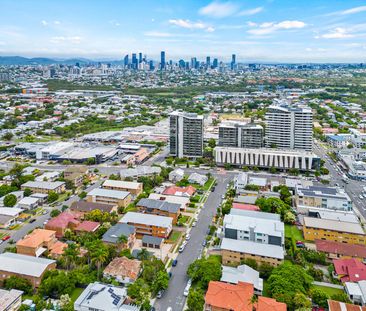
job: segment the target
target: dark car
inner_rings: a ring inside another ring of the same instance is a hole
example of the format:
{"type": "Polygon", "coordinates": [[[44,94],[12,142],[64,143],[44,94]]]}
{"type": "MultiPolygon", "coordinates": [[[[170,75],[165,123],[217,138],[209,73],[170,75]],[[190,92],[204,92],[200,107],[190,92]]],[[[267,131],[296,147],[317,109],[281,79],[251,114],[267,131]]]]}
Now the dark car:
{"type": "Polygon", "coordinates": [[[29,223],[32,223],[36,221],[37,220],[33,218],[33,219],[30,220],[29,223]]]}
{"type": "Polygon", "coordinates": [[[174,259],[176,260],[173,260],[172,265],[174,267],[177,265],[178,261],[179,260],[174,259]]]}

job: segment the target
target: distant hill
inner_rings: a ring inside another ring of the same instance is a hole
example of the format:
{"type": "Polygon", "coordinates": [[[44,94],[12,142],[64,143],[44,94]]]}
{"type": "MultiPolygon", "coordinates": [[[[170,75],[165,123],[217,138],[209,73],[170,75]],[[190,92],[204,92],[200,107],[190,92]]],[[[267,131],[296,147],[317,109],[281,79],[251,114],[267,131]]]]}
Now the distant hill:
{"type": "Polygon", "coordinates": [[[18,56],[0,56],[0,65],[50,65],[55,64],[74,65],[75,63],[86,64],[94,64],[99,62],[101,63],[122,64],[122,61],[115,60],[109,61],[98,61],[81,58],[65,59],[60,59],[44,58],[40,57],[36,58],[29,58],[18,56]]]}

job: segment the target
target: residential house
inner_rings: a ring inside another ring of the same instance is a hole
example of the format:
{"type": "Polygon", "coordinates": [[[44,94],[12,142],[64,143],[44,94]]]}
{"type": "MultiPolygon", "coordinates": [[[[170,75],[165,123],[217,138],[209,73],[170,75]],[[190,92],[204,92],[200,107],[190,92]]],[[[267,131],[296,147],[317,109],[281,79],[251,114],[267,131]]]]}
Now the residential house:
{"type": "Polygon", "coordinates": [[[136,196],[140,195],[143,191],[143,184],[138,182],[133,182],[117,180],[107,180],[103,183],[102,188],[105,189],[116,190],[121,191],[125,191],[130,192],[132,195],[136,196]]]}
{"type": "Polygon", "coordinates": [[[161,249],[163,244],[164,240],[163,238],[146,235],[145,234],[142,238],[142,247],[147,248],[161,249]]]}
{"type": "Polygon", "coordinates": [[[163,195],[167,195],[180,196],[189,197],[193,196],[196,191],[196,189],[192,186],[190,185],[186,187],[171,186],[166,188],[162,193],[163,195]]]}
{"type": "Polygon", "coordinates": [[[329,299],[328,302],[328,310],[331,311],[341,311],[339,310],[346,311],[366,311],[366,307],[361,306],[347,303],[342,302],[329,299]]]}
{"type": "Polygon", "coordinates": [[[196,173],[193,173],[189,175],[188,180],[189,183],[198,184],[202,186],[208,181],[208,177],[205,175],[200,174],[196,173]]]}
{"type": "Polygon", "coordinates": [[[80,234],[88,232],[92,233],[96,231],[100,226],[100,223],[98,222],[90,221],[86,221],[86,220],[82,222],[74,228],[74,232],[80,234]]]}
{"type": "Polygon", "coordinates": [[[315,240],[316,251],[325,253],[329,259],[343,259],[354,258],[359,260],[366,263],[366,246],[364,245],[351,244],[339,242],[330,241],[322,240],[315,240]]]}
{"type": "Polygon", "coordinates": [[[129,192],[123,191],[114,190],[98,188],[95,188],[88,193],[86,199],[87,202],[101,203],[103,204],[116,205],[119,207],[127,207],[131,202],[131,195],[129,192]]]}
{"type": "Polygon", "coordinates": [[[22,199],[17,203],[17,207],[20,208],[27,210],[32,210],[36,208],[40,205],[40,199],[38,198],[32,197],[28,196],[30,197],[25,197],[22,199]]]}
{"type": "Polygon", "coordinates": [[[118,221],[121,223],[125,223],[134,226],[136,230],[136,235],[140,237],[144,235],[148,235],[165,238],[168,238],[172,230],[173,219],[170,217],[161,216],[148,214],[132,212],[128,212],[118,221]]]}
{"type": "Polygon", "coordinates": [[[185,197],[181,196],[180,197],[172,195],[165,195],[156,193],[152,193],[149,195],[149,199],[159,200],[164,201],[171,203],[179,204],[180,205],[180,209],[181,211],[185,211],[188,206],[190,202],[190,201],[189,197],[185,197]]]}
{"type": "Polygon", "coordinates": [[[364,306],[366,305],[366,280],[361,280],[363,281],[353,282],[345,282],[345,291],[352,302],[359,305],[364,306]]]}
{"type": "Polygon", "coordinates": [[[173,218],[173,224],[177,224],[176,223],[180,214],[180,206],[179,204],[171,203],[166,201],[143,198],[136,204],[137,209],[138,207],[139,212],[169,217],[173,218]]]}
{"type": "Polygon", "coordinates": [[[3,289],[0,289],[0,310],[7,311],[18,311],[22,304],[22,297],[23,291],[18,290],[14,289],[7,290],[3,289]]]}
{"type": "Polygon", "coordinates": [[[333,274],[337,278],[342,282],[356,282],[364,280],[366,280],[366,265],[364,264],[360,261],[356,259],[352,258],[348,259],[337,259],[333,260],[334,270],[333,274]]]}
{"type": "Polygon", "coordinates": [[[65,169],[64,174],[64,179],[67,180],[71,181],[74,185],[75,187],[79,187],[83,185],[84,177],[88,174],[89,170],[86,166],[69,166],[65,169]]]}
{"type": "Polygon", "coordinates": [[[105,233],[102,238],[102,241],[107,244],[115,245],[119,245],[121,244],[119,239],[122,235],[123,236],[127,238],[127,243],[124,244],[126,245],[121,245],[121,248],[126,247],[130,249],[132,248],[136,240],[136,237],[135,230],[134,226],[123,223],[117,223],[117,224],[109,228],[105,233]]]}
{"type": "Polygon", "coordinates": [[[47,250],[51,257],[55,258],[61,255],[68,245],[65,243],[58,241],[56,237],[56,232],[52,230],[40,229],[37,228],[16,243],[17,253],[25,255],[38,257],[42,255],[47,250]]]}
{"type": "Polygon", "coordinates": [[[184,174],[185,174],[183,169],[179,168],[177,168],[169,173],[169,181],[173,182],[174,183],[178,182],[184,178],[184,174]]]}
{"type": "Polygon", "coordinates": [[[103,272],[103,276],[108,279],[112,278],[122,284],[127,285],[135,282],[139,275],[141,271],[142,267],[142,262],[136,259],[129,259],[126,257],[116,257],[110,262],[103,272]]]}
{"type": "Polygon", "coordinates": [[[59,194],[65,191],[65,184],[66,183],[57,181],[53,182],[43,181],[29,181],[21,185],[21,190],[29,189],[34,193],[43,193],[47,194],[52,191],[59,194]]]}
{"type": "Polygon", "coordinates": [[[83,214],[91,212],[95,210],[99,210],[102,212],[110,213],[115,212],[117,212],[117,205],[106,204],[91,202],[81,200],[72,203],[69,209],[73,212],[83,213],[83,214]]]}
{"type": "Polygon", "coordinates": [[[43,276],[46,271],[50,270],[54,270],[56,267],[56,261],[44,258],[42,258],[20,254],[12,253],[2,253],[0,256],[0,281],[4,281],[6,279],[11,276],[16,276],[27,279],[31,282],[32,286],[37,288],[40,284],[43,276]]]}
{"type": "Polygon", "coordinates": [[[133,178],[136,179],[139,177],[146,176],[150,176],[157,175],[161,173],[161,168],[156,166],[138,166],[135,168],[130,168],[122,169],[119,174],[120,174],[121,179],[129,178],[133,178]]]}
{"type": "Polygon", "coordinates": [[[95,282],[88,285],[87,287],[75,301],[74,306],[75,311],[89,311],[93,310],[104,311],[138,311],[141,309],[139,307],[131,305],[127,303],[127,288],[114,286],[110,284],[106,284],[95,282]]]}

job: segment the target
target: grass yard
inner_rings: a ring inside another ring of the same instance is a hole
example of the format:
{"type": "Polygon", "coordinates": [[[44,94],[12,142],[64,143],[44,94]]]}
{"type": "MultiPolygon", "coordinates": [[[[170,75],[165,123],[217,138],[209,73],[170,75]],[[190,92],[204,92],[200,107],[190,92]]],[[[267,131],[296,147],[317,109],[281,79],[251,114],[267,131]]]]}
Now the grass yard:
{"type": "Polygon", "coordinates": [[[304,241],[304,239],[301,230],[300,230],[294,225],[290,225],[286,224],[285,227],[285,237],[287,237],[295,239],[295,241],[304,241]]]}
{"type": "Polygon", "coordinates": [[[173,231],[171,234],[169,239],[167,240],[173,243],[177,242],[180,237],[182,234],[182,232],[178,231],[173,231]]]}
{"type": "Polygon", "coordinates": [[[212,177],[208,179],[208,180],[203,187],[204,192],[205,191],[208,191],[211,187],[214,182],[215,182],[215,178],[212,177]]]}
{"type": "Polygon", "coordinates": [[[71,293],[70,297],[73,302],[75,302],[78,297],[80,296],[84,289],[82,288],[75,288],[73,292],[71,293]]]}
{"type": "Polygon", "coordinates": [[[345,292],[344,291],[340,289],[330,287],[315,285],[313,285],[314,287],[319,289],[323,291],[329,295],[331,298],[334,295],[340,294],[345,292]]]}

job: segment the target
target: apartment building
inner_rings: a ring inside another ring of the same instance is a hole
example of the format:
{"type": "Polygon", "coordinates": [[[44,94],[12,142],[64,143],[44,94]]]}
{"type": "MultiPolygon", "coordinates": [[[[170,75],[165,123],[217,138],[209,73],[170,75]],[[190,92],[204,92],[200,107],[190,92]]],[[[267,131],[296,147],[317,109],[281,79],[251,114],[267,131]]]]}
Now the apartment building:
{"type": "Polygon", "coordinates": [[[176,111],[170,114],[170,155],[181,158],[186,157],[191,158],[202,157],[203,153],[203,139],[204,121],[203,117],[193,113],[188,113],[176,111]]]}
{"type": "Polygon", "coordinates": [[[87,167],[83,166],[70,166],[66,168],[64,172],[64,178],[65,180],[69,180],[73,183],[75,187],[79,187],[82,186],[84,179],[85,175],[87,175],[89,171],[87,167]]]}
{"type": "Polygon", "coordinates": [[[171,217],[173,220],[173,224],[177,224],[176,223],[180,214],[180,204],[172,203],[166,201],[143,198],[136,205],[140,212],[145,213],[162,216],[171,217]]]}
{"type": "Polygon", "coordinates": [[[52,191],[59,194],[65,191],[66,190],[64,182],[60,182],[58,181],[54,182],[44,181],[29,181],[21,185],[21,190],[29,189],[34,193],[40,193],[47,194],[52,191]]]}
{"type": "Polygon", "coordinates": [[[170,217],[161,216],[148,214],[133,212],[127,212],[118,222],[131,225],[135,227],[137,237],[142,237],[143,235],[147,235],[164,238],[168,238],[172,230],[173,221],[174,220],[170,217]]]}
{"type": "Polygon", "coordinates": [[[117,180],[107,180],[103,183],[102,188],[105,189],[116,190],[121,191],[125,191],[129,192],[133,195],[137,196],[143,192],[143,184],[138,182],[133,182],[117,180]]]}
{"type": "Polygon", "coordinates": [[[95,188],[88,193],[86,197],[86,201],[89,202],[99,203],[112,205],[116,205],[120,207],[125,207],[129,205],[131,201],[131,195],[129,192],[125,191],[114,190],[99,188],[95,188]]]}
{"type": "Polygon", "coordinates": [[[303,234],[305,240],[313,241],[318,240],[323,240],[339,242],[344,243],[355,244],[359,244],[366,245],[366,236],[364,231],[362,227],[359,223],[349,222],[343,221],[339,219],[337,220],[324,219],[309,217],[304,217],[303,234]]]}
{"type": "Polygon", "coordinates": [[[296,186],[295,194],[295,198],[296,206],[300,208],[308,207],[311,208],[318,208],[335,210],[346,211],[352,211],[352,201],[346,192],[342,189],[338,187],[309,186],[309,187],[296,186]]]}
{"type": "Polygon", "coordinates": [[[266,131],[265,146],[271,148],[292,149],[312,151],[313,128],[313,114],[311,108],[304,106],[292,106],[285,104],[275,104],[268,107],[267,112],[265,116],[266,120],[266,131]]]}
{"type": "Polygon", "coordinates": [[[264,131],[262,126],[254,123],[234,122],[224,122],[219,127],[219,135],[218,146],[227,147],[252,148],[259,148],[263,147],[263,143],[264,131]]]}

